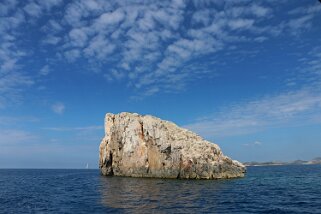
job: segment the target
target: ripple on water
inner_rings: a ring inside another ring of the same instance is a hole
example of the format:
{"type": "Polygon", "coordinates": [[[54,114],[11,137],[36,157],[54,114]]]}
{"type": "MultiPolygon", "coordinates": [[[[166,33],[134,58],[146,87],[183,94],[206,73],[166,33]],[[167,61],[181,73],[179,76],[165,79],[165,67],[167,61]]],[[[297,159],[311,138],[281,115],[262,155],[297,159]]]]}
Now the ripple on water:
{"type": "Polygon", "coordinates": [[[115,177],[101,177],[98,170],[0,170],[0,213],[107,213],[113,212],[128,213],[224,213],[321,213],[321,202],[320,198],[321,192],[321,165],[316,165],[312,166],[284,166],[262,167],[249,167],[245,178],[228,180],[214,180],[210,181],[150,179],[115,177]]]}

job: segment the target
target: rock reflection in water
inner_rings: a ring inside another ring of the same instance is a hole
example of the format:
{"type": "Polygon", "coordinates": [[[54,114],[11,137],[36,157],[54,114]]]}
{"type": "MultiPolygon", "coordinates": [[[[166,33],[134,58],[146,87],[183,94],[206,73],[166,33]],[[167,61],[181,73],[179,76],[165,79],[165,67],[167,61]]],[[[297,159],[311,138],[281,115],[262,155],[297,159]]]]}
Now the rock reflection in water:
{"type": "Polygon", "coordinates": [[[213,190],[215,195],[219,195],[219,191],[224,187],[224,182],[220,181],[196,180],[182,180],[138,178],[114,177],[106,177],[102,176],[100,179],[101,184],[100,189],[102,197],[102,202],[104,206],[130,211],[132,213],[146,213],[155,211],[163,213],[175,210],[181,212],[188,213],[192,210],[196,211],[210,212],[215,210],[215,198],[213,198],[213,190]],[[206,195],[210,196],[212,197],[206,197],[206,195]]]}

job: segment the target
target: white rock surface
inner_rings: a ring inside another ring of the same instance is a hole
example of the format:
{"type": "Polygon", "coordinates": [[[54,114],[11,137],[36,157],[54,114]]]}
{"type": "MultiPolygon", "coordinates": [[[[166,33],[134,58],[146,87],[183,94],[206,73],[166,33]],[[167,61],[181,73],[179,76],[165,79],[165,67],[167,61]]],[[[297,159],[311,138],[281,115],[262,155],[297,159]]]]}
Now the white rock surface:
{"type": "Polygon", "coordinates": [[[183,179],[209,179],[228,178],[243,177],[246,170],[245,166],[239,162],[231,159],[223,154],[218,145],[214,144],[203,139],[196,134],[186,129],[179,127],[173,123],[148,115],[143,116],[135,113],[130,113],[125,112],[118,114],[107,113],[105,119],[105,136],[100,145],[100,155],[99,166],[103,175],[127,176],[136,177],[178,178],[183,179]]]}

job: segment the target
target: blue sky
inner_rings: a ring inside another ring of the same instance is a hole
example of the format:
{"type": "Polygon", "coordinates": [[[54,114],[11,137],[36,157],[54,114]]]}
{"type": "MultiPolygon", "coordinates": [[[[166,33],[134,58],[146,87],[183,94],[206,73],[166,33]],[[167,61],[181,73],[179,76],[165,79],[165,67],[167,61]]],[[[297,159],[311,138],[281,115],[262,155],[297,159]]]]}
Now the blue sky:
{"type": "Polygon", "coordinates": [[[265,0],[260,1],[238,0],[220,1],[216,0],[130,1],[78,0],[71,1],[55,0],[19,0],[1,0],[0,5],[0,168],[84,168],[87,162],[93,168],[97,167],[99,143],[104,134],[103,121],[105,113],[126,111],[154,115],[195,131],[205,138],[218,144],[225,154],[241,161],[256,161],[310,159],[321,155],[321,24],[321,4],[316,0],[265,0]]]}

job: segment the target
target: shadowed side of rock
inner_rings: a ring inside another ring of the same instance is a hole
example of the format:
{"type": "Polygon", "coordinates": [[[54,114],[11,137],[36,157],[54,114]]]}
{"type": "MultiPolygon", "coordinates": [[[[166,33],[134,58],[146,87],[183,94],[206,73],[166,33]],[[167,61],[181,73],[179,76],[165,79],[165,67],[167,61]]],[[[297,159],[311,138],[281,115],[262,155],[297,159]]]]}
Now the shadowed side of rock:
{"type": "Polygon", "coordinates": [[[127,176],[136,177],[175,178],[188,179],[209,179],[228,178],[243,177],[245,172],[245,168],[242,164],[223,155],[223,154],[218,146],[203,139],[195,133],[179,127],[173,123],[148,115],[143,116],[135,113],[128,113],[124,112],[119,114],[106,114],[105,121],[105,136],[100,145],[100,155],[99,166],[103,175],[127,176]]]}

